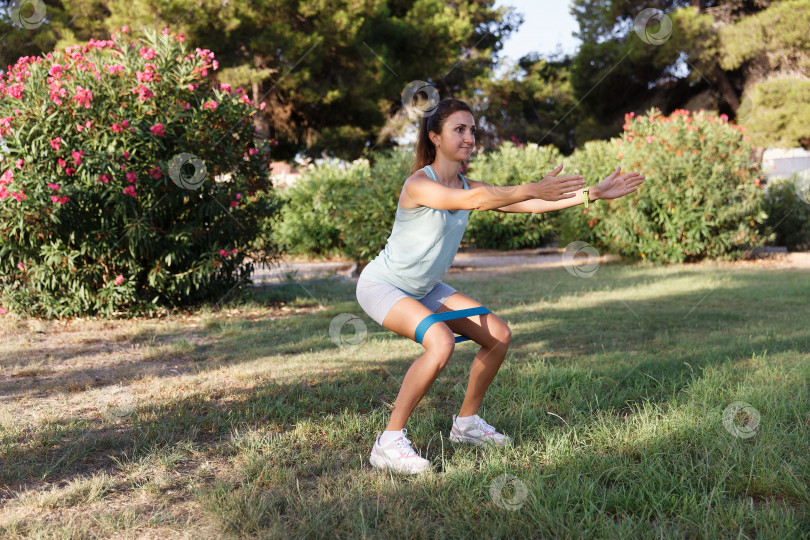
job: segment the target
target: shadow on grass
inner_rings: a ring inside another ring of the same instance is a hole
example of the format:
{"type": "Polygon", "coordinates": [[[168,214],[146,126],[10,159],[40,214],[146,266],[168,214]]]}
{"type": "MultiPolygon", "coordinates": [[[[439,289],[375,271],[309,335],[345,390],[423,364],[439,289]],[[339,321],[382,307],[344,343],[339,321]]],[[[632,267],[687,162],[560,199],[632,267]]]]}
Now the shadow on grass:
{"type": "MultiPolygon", "coordinates": [[[[807,332],[792,338],[767,335],[751,338],[743,348],[727,339],[729,332],[747,331],[749,319],[739,315],[739,304],[714,304],[738,289],[756,286],[765,297],[752,313],[757,313],[779,302],[767,298],[767,285],[755,276],[730,275],[734,285],[714,290],[711,302],[705,302],[687,318],[682,317],[689,309],[681,307],[668,318],[662,308],[694,304],[694,295],[667,296],[665,301],[628,301],[626,306],[604,301],[586,309],[555,310],[555,301],[575,290],[568,284],[545,300],[551,304],[547,310],[525,310],[519,330],[514,332],[511,363],[529,367],[535,360],[521,352],[529,344],[549,339],[562,347],[548,352],[548,365],[559,365],[571,355],[584,352],[573,347],[583,341],[583,336],[570,334],[583,321],[591,321],[587,331],[604,337],[583,354],[603,354],[612,359],[632,348],[645,348],[661,329],[674,333],[690,331],[703,337],[695,344],[696,350],[663,361],[653,354],[630,360],[595,361],[585,367],[579,365],[544,386],[541,374],[530,377],[496,377],[495,386],[508,385],[509,400],[522,404],[528,396],[564,417],[574,407],[594,407],[584,396],[570,396],[565,385],[590,381],[601,408],[626,406],[641,401],[664,401],[690,384],[691,374],[707,366],[717,366],[767,352],[794,350],[808,343],[807,332]],[[631,325],[615,314],[628,307],[647,317],[631,325]],[[609,309],[612,315],[593,320],[591,315],[609,309]],[[527,331],[521,327],[528,323],[538,329],[527,331]],[[557,326],[548,323],[552,314],[557,326]]],[[[78,420],[46,426],[31,441],[25,433],[4,442],[0,483],[9,485],[38,480],[52,481],[114,465],[113,457],[142,454],[152,448],[190,439],[203,442],[218,441],[241,425],[270,424],[283,433],[302,420],[352,412],[359,415],[388,414],[384,401],[394,401],[402,375],[418,354],[416,347],[412,358],[381,359],[374,368],[352,369],[336,374],[313,373],[303,382],[270,382],[243,394],[199,395],[163,404],[144,404],[119,424],[78,420]]],[[[337,347],[327,335],[331,318],[347,309],[374,325],[355,303],[353,285],[335,288],[332,282],[330,292],[343,299],[335,307],[312,316],[257,323],[242,322],[240,330],[218,340],[205,352],[225,359],[205,362],[200,371],[235,362],[248,362],[283,354],[312,354],[337,347]]],[[[458,385],[465,387],[469,364],[458,361],[458,355],[430,391],[438,400],[460,400],[458,385]]],[[[117,382],[131,382],[148,371],[123,372],[114,366],[102,370],[101,375],[117,382]]],[[[510,308],[491,297],[490,308],[497,313],[510,308]]],[[[381,328],[372,334],[404,339],[381,328]]],[[[357,434],[357,440],[370,445],[369,434],[357,434]]],[[[469,346],[462,355],[470,360],[476,350],[469,346]]],[[[666,352],[667,342],[654,345],[666,352]]],[[[634,280],[619,280],[630,288],[634,280]]],[[[324,284],[313,284],[314,294],[324,284]]],[[[90,369],[77,372],[99,373],[90,369]]],[[[347,350],[347,363],[353,358],[347,350]]]]}

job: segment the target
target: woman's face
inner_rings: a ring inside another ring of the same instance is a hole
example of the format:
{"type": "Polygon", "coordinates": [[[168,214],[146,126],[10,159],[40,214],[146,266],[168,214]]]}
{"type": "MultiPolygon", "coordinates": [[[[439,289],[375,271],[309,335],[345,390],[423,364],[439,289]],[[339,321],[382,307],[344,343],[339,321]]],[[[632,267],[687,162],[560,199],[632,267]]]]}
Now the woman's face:
{"type": "Polygon", "coordinates": [[[432,133],[431,138],[437,147],[437,152],[441,153],[450,160],[459,161],[467,161],[470,157],[475,145],[475,134],[476,130],[473,117],[469,112],[463,111],[457,111],[447,117],[442,127],[441,138],[432,133]]]}

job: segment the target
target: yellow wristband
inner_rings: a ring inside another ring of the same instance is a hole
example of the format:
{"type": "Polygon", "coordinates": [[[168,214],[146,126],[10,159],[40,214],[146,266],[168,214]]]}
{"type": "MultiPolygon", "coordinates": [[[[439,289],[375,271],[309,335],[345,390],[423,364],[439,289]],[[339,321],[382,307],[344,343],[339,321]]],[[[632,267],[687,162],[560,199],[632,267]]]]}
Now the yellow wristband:
{"type": "Polygon", "coordinates": [[[586,187],[583,191],[585,207],[587,209],[589,206],[589,194],[588,196],[589,187],[586,187]]]}

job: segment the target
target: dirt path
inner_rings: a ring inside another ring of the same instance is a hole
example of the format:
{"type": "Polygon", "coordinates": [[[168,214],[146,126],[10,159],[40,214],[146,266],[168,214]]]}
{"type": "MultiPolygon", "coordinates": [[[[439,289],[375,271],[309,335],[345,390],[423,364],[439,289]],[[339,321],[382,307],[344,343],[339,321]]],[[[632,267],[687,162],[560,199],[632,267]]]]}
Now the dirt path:
{"type": "MultiPolygon", "coordinates": [[[[546,248],[505,251],[474,249],[468,248],[458,252],[448,273],[470,272],[495,274],[505,271],[512,271],[521,269],[561,267],[571,263],[570,260],[563,260],[563,248],[546,248]]],[[[283,283],[288,277],[296,280],[338,276],[352,278],[348,275],[352,265],[351,261],[336,259],[325,261],[317,261],[288,258],[271,268],[260,268],[253,275],[254,286],[283,283]]],[[[732,262],[716,261],[707,261],[693,264],[700,266],[715,266],[719,268],[762,268],[785,269],[810,269],[810,252],[793,252],[769,254],[760,258],[732,262]]],[[[575,260],[577,264],[614,262],[623,260],[620,256],[608,254],[597,258],[588,259],[584,256],[577,256],[575,260]]]]}

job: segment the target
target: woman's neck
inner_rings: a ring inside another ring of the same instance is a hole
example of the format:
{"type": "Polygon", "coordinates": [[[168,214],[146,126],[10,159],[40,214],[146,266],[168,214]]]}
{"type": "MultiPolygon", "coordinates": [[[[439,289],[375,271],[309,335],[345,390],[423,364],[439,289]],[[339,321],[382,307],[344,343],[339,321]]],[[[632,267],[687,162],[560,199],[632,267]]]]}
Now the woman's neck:
{"type": "Polygon", "coordinates": [[[438,181],[444,185],[449,186],[455,186],[458,181],[458,175],[460,171],[460,162],[443,159],[439,156],[438,156],[431,165],[436,174],[438,181]]]}

